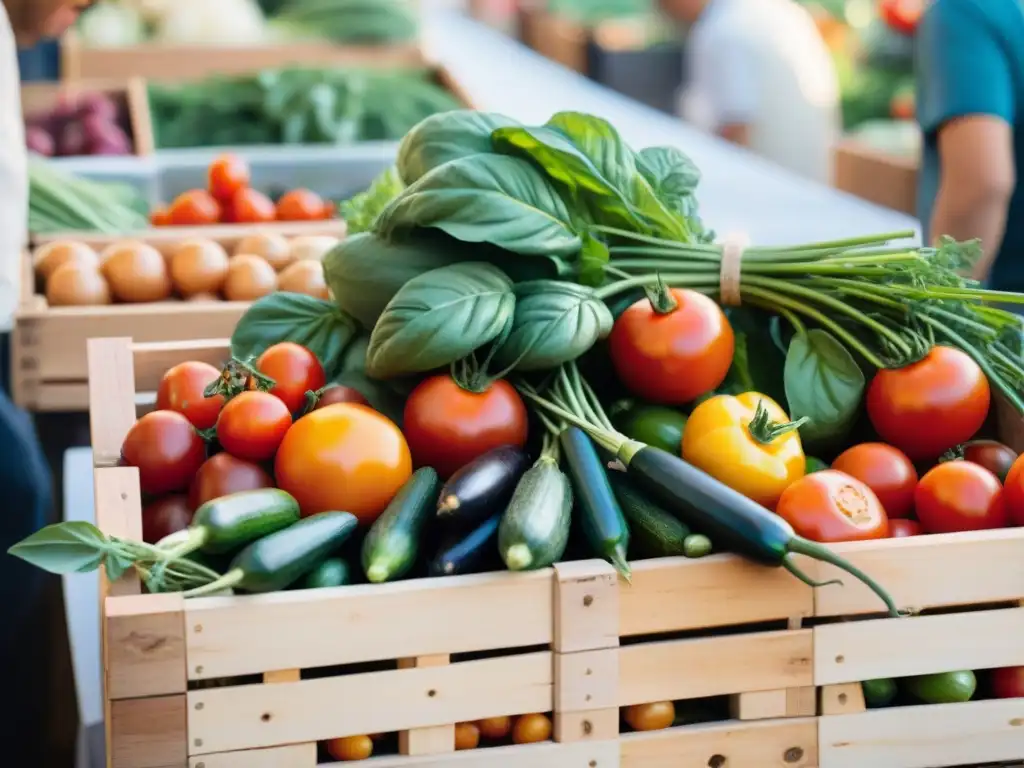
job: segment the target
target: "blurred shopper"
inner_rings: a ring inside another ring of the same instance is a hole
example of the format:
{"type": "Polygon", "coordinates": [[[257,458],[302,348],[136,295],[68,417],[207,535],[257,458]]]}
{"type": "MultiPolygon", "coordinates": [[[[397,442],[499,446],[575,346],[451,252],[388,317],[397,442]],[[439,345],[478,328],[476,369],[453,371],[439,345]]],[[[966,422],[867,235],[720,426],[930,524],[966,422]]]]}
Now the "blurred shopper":
{"type": "Polygon", "coordinates": [[[925,11],[917,30],[917,115],[923,134],[923,154],[919,185],[919,210],[922,226],[932,241],[945,234],[960,240],[980,238],[984,254],[972,276],[999,290],[1024,291],[1024,201],[1017,184],[1024,155],[1024,119],[1019,112],[1024,106],[1024,13],[1020,0],[935,0],[925,11]]]}
{"type": "Polygon", "coordinates": [[[793,0],[659,0],[663,12],[686,28],[687,84],[681,97],[680,112],[684,120],[740,145],[806,177],[829,183],[832,147],[840,132],[839,90],[835,65],[810,13],[793,0]]]}
{"type": "Polygon", "coordinates": [[[47,662],[40,650],[50,647],[44,638],[32,635],[47,626],[40,619],[42,578],[39,571],[5,554],[8,547],[43,526],[52,510],[52,490],[49,470],[29,416],[12,405],[5,393],[7,386],[8,338],[19,293],[21,252],[25,244],[28,204],[27,157],[20,97],[17,45],[29,46],[44,36],[55,36],[76,20],[77,7],[88,4],[83,0],[3,0],[0,10],[0,357],[0,490],[0,604],[5,612],[0,624],[0,677],[6,697],[13,704],[0,720],[0,740],[8,751],[3,765],[34,767],[44,765],[41,755],[45,731],[43,703],[48,692],[47,662]]]}

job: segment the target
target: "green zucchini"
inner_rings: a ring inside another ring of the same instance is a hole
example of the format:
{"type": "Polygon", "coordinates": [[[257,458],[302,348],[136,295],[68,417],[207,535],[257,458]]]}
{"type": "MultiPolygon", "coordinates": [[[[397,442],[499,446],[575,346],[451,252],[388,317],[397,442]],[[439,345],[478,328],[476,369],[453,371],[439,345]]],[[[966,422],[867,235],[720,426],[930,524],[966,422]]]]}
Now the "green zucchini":
{"type": "Polygon", "coordinates": [[[214,499],[200,506],[193,518],[187,539],[168,551],[169,560],[182,557],[198,550],[208,554],[221,554],[230,552],[267,535],[281,530],[297,522],[300,518],[299,503],[286,491],[273,488],[264,488],[255,490],[239,492],[214,499]]]}
{"type": "Polygon", "coordinates": [[[330,557],[322,562],[305,576],[301,583],[301,589],[311,589],[342,586],[351,583],[351,569],[346,561],[338,557],[330,557]]]}
{"type": "Polygon", "coordinates": [[[284,589],[314,569],[343,543],[358,528],[358,519],[348,512],[324,512],[301,520],[291,526],[251,543],[234,558],[227,573],[218,580],[184,593],[184,597],[195,597],[215,593],[227,587],[258,593],[277,591],[284,589]]]}
{"type": "Polygon", "coordinates": [[[546,453],[522,476],[502,517],[498,534],[498,547],[502,558],[509,570],[516,571],[545,568],[560,560],[564,553],[569,537],[573,496],[569,480],[558,467],[558,457],[546,453]]]}
{"type": "Polygon", "coordinates": [[[372,583],[379,583],[398,579],[407,574],[415,562],[424,526],[434,515],[440,488],[440,481],[437,472],[433,468],[425,467],[416,471],[399,491],[379,518],[374,522],[363,543],[362,550],[362,565],[368,580],[372,583]]]}
{"type": "Polygon", "coordinates": [[[624,579],[629,580],[631,573],[627,560],[630,532],[628,524],[611,487],[603,464],[590,438],[577,427],[569,427],[560,433],[560,442],[579,503],[583,531],[592,548],[601,557],[609,561],[624,579]]]}
{"type": "Polygon", "coordinates": [[[608,472],[611,485],[629,526],[631,536],[630,545],[638,558],[651,558],[686,555],[685,542],[691,531],[684,523],[642,494],[622,472],[608,472]]]}

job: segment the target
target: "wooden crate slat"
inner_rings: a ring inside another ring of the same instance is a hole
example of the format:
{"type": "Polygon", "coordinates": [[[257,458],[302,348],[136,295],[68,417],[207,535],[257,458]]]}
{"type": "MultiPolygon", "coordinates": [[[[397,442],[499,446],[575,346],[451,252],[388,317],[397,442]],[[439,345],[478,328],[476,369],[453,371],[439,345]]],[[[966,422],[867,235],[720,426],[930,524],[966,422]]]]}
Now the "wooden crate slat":
{"type": "MultiPolygon", "coordinates": [[[[124,338],[105,338],[88,340],[88,363],[90,434],[94,467],[112,467],[118,464],[124,439],[136,419],[134,402],[135,398],[133,363],[130,339],[124,338]]],[[[97,511],[97,519],[102,527],[104,513],[97,511]]]]}
{"type": "Polygon", "coordinates": [[[187,341],[137,343],[132,346],[135,366],[135,384],[137,392],[155,392],[161,379],[168,369],[186,360],[206,362],[220,369],[231,357],[230,338],[187,341]]]}
{"type": "Polygon", "coordinates": [[[1008,666],[1024,665],[1024,608],[913,617],[896,620],[886,619],[847,622],[815,627],[815,682],[819,685],[842,683],[889,677],[900,677],[965,669],[984,669],[1008,666]]]}
{"type": "Polygon", "coordinates": [[[184,694],[168,696],[110,702],[107,726],[109,730],[108,761],[110,768],[178,768],[186,764],[186,698],[184,694]]]}
{"type": "MultiPolygon", "coordinates": [[[[440,666],[349,675],[266,685],[250,685],[193,691],[188,694],[189,755],[277,745],[355,735],[426,727],[490,717],[552,710],[552,654],[548,651],[440,666]]],[[[347,635],[335,635],[333,641],[343,645],[347,635]]]]}
{"type": "Polygon", "coordinates": [[[104,605],[106,650],[104,659],[105,677],[105,697],[116,700],[185,692],[187,687],[185,674],[186,658],[183,600],[181,594],[160,594],[156,595],[127,595],[105,598],[104,605]]]}
{"type": "Polygon", "coordinates": [[[189,768],[314,768],[317,764],[317,750],[315,742],[277,747],[210,754],[190,758],[188,764],[189,768]]]}
{"type": "Polygon", "coordinates": [[[813,591],[787,572],[746,562],[733,555],[721,555],[703,559],[669,558],[633,563],[632,585],[620,592],[620,635],[627,636],[714,627],[808,616],[813,612],[813,591]]]}
{"type": "Polygon", "coordinates": [[[616,739],[598,742],[578,742],[570,744],[544,743],[531,745],[511,746],[464,751],[451,754],[412,758],[401,756],[387,756],[376,758],[369,764],[374,768],[457,768],[619,768],[619,743],[616,739]]]}
{"type": "MultiPolygon", "coordinates": [[[[941,606],[954,606],[1015,600],[1024,597],[1024,528],[925,536],[831,545],[834,550],[862,569],[890,591],[899,607],[918,609],[941,606]]],[[[852,577],[827,564],[809,562],[805,559],[801,561],[815,579],[842,578],[843,586],[828,586],[814,590],[816,616],[840,616],[884,611],[884,606],[868,588],[852,577]]]]}
{"type": "MultiPolygon", "coordinates": [[[[643,733],[624,734],[621,738],[621,768],[700,768],[717,765],[726,768],[818,768],[818,743],[817,722],[815,718],[741,722],[689,726],[643,733]]],[[[869,763],[862,763],[856,768],[868,768],[869,763]]]]}
{"type": "Polygon", "coordinates": [[[398,658],[551,644],[552,634],[552,570],[523,574],[491,574],[272,594],[241,599],[216,598],[188,601],[185,606],[190,680],[195,680],[261,672],[269,669],[317,667],[398,658]],[[287,643],[280,642],[280,628],[302,626],[302,636],[287,643]]]}
{"type": "Polygon", "coordinates": [[[1019,758],[1024,750],[1024,698],[906,707],[847,715],[824,716],[819,719],[819,739],[821,768],[933,768],[937,766],[962,766],[1019,758]]]}
{"type": "Polygon", "coordinates": [[[619,649],[619,705],[624,706],[667,700],[689,699],[753,691],[806,687],[814,684],[812,671],[813,643],[812,630],[790,630],[638,644],[619,649]]]}

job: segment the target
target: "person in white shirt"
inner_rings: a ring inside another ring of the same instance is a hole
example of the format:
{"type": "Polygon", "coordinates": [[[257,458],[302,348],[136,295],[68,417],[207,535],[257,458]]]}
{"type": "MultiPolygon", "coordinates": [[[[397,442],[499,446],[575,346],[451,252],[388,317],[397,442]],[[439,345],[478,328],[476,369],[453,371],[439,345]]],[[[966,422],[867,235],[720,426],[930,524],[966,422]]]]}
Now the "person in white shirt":
{"type": "MultiPolygon", "coordinates": [[[[0,674],[6,695],[16,703],[0,721],[0,739],[6,746],[4,765],[33,767],[52,764],[43,757],[46,739],[45,719],[50,712],[48,667],[54,660],[44,655],[53,651],[45,635],[49,629],[48,616],[42,612],[43,573],[6,554],[7,548],[49,522],[53,496],[49,468],[29,416],[15,407],[4,393],[8,382],[0,380],[0,551],[0,602],[6,613],[0,624],[0,674]]],[[[27,157],[20,94],[17,45],[31,45],[44,36],[57,35],[74,22],[79,8],[88,4],[87,0],[2,0],[0,7],[0,354],[7,356],[7,341],[19,292],[21,254],[26,242],[28,200],[27,157]]]]}
{"type": "Polygon", "coordinates": [[[680,98],[680,113],[685,121],[743,146],[803,176],[826,183],[830,182],[832,147],[841,130],[838,78],[834,62],[809,12],[793,0],[659,0],[663,12],[686,28],[687,83],[680,98]]]}

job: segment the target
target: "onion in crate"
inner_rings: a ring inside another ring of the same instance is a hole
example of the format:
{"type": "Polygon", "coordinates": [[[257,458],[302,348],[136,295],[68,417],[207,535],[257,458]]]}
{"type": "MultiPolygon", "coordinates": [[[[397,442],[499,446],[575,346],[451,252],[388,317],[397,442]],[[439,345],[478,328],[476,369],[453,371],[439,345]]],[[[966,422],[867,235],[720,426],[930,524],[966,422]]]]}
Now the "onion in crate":
{"type": "Polygon", "coordinates": [[[30,151],[46,157],[53,157],[56,148],[54,140],[52,135],[42,126],[35,125],[26,127],[26,146],[30,151]]]}

